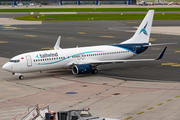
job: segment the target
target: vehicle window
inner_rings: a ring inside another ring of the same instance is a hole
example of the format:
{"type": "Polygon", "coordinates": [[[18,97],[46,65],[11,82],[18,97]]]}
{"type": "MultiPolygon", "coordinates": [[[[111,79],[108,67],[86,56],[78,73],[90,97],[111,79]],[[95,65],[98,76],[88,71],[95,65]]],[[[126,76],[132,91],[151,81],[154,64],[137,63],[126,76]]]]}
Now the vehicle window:
{"type": "Polygon", "coordinates": [[[87,117],[92,116],[88,113],[90,112],[85,111],[81,111],[80,114],[81,117],[87,117]]]}

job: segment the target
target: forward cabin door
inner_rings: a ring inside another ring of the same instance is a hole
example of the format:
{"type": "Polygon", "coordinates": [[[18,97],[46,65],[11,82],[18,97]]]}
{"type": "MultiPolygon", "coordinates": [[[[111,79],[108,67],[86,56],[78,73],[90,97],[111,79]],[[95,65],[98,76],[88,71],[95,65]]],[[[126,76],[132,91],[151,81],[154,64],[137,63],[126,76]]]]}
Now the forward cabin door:
{"type": "Polygon", "coordinates": [[[26,56],[27,62],[27,66],[30,67],[32,66],[32,61],[31,56],[27,55],[29,56],[26,56]]]}

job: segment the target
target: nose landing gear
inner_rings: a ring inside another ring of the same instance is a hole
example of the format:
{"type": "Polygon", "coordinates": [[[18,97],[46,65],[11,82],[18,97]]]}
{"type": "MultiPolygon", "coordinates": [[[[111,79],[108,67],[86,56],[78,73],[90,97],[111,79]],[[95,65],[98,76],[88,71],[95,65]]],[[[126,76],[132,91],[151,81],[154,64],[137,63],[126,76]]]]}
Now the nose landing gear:
{"type": "Polygon", "coordinates": [[[19,75],[19,79],[22,80],[24,79],[24,77],[22,73],[11,73],[14,75],[19,75]]]}
{"type": "Polygon", "coordinates": [[[19,77],[20,80],[23,80],[24,78],[23,74],[22,76],[21,74],[19,77]]]}

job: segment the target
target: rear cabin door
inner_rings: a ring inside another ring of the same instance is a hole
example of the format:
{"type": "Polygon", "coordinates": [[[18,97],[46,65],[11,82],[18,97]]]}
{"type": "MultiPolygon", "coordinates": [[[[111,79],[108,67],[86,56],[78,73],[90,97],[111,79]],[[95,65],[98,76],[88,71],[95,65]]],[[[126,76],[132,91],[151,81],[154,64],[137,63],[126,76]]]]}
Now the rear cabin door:
{"type": "Polygon", "coordinates": [[[26,56],[27,62],[27,66],[30,67],[32,66],[32,61],[31,56],[27,55],[29,56],[26,56]]]}

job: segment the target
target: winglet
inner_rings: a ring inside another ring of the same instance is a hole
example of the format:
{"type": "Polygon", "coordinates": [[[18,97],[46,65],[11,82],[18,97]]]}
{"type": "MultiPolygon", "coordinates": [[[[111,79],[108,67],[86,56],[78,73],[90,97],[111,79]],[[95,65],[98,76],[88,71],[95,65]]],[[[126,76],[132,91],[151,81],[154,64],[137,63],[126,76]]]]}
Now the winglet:
{"type": "Polygon", "coordinates": [[[158,60],[162,59],[163,56],[167,48],[167,45],[162,52],[159,56],[159,57],[154,60],[158,60]]]}
{"type": "Polygon", "coordinates": [[[59,47],[60,45],[61,36],[59,36],[56,43],[54,47],[55,51],[56,50],[62,49],[59,47]]]}

